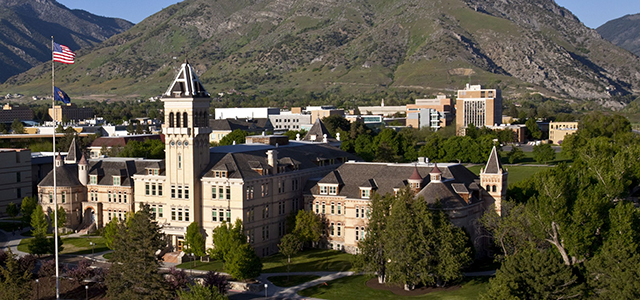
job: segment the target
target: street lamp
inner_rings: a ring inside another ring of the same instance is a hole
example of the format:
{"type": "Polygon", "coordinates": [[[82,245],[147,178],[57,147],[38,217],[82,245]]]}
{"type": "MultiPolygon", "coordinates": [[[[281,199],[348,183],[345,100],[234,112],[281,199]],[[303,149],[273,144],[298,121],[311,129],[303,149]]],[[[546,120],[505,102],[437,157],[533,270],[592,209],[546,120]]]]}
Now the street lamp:
{"type": "Polygon", "coordinates": [[[39,279],[35,279],[35,280],[37,287],[37,294],[36,299],[39,299],[39,279]]]}
{"type": "Polygon", "coordinates": [[[190,255],[192,259],[192,263],[191,276],[193,276],[193,270],[195,267],[195,260],[194,255],[195,257],[194,253],[190,253],[190,255]]]}
{"type": "Polygon", "coordinates": [[[268,284],[266,283],[264,284],[265,290],[265,298],[269,297],[268,296],[268,284]]]}
{"type": "Polygon", "coordinates": [[[86,296],[86,300],[88,300],[88,289],[89,289],[88,285],[85,285],[86,296]]]}
{"type": "Polygon", "coordinates": [[[94,242],[90,242],[90,244],[92,248],[92,261],[94,258],[94,248],[95,244],[94,242]]]}

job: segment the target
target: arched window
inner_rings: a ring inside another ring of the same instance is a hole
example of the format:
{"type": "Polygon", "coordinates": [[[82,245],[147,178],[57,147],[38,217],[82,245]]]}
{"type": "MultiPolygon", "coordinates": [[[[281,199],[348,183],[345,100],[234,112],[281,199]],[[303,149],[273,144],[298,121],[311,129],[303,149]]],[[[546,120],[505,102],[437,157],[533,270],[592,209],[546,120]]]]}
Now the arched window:
{"type": "Polygon", "coordinates": [[[183,127],[187,128],[188,126],[188,115],[185,111],[183,114],[183,127]]]}
{"type": "Polygon", "coordinates": [[[340,237],[341,235],[341,223],[337,223],[337,236],[340,237]]]}
{"type": "Polygon", "coordinates": [[[492,190],[490,189],[490,185],[487,185],[486,188],[487,192],[488,191],[492,190]]]}
{"type": "Polygon", "coordinates": [[[180,113],[176,113],[176,120],[174,128],[175,127],[180,127],[180,113]]]}
{"type": "Polygon", "coordinates": [[[359,227],[355,227],[355,240],[358,241],[359,239],[359,227]]]}
{"type": "Polygon", "coordinates": [[[496,192],[497,190],[497,189],[496,185],[493,185],[492,188],[492,192],[496,192]]]}
{"type": "Polygon", "coordinates": [[[169,127],[174,127],[174,114],[172,111],[169,115],[169,127]]]}

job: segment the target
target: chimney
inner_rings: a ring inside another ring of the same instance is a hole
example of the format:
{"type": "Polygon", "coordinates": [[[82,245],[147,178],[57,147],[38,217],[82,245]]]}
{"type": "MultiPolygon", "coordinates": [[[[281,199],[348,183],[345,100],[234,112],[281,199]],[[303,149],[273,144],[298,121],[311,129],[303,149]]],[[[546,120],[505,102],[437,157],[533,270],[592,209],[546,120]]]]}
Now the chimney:
{"type": "Polygon", "coordinates": [[[267,159],[268,163],[272,168],[272,174],[277,174],[278,172],[277,163],[278,165],[278,151],[276,150],[268,150],[267,153],[267,159]]]}

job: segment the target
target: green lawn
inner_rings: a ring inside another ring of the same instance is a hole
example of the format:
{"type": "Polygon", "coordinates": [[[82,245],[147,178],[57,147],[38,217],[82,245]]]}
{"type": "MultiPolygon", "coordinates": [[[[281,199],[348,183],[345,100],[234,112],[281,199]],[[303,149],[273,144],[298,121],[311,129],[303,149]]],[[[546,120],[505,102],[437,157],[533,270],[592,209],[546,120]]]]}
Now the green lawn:
{"type": "Polygon", "coordinates": [[[444,299],[451,300],[478,299],[481,292],[485,291],[488,287],[488,277],[483,277],[469,278],[462,283],[462,288],[452,291],[446,291],[434,292],[419,296],[401,296],[394,294],[390,291],[372,289],[366,286],[366,281],[373,277],[364,275],[344,277],[330,282],[325,285],[319,285],[300,291],[299,294],[304,297],[312,297],[333,300],[368,299],[422,299],[431,300],[444,299]]]}
{"type": "MultiPolygon", "coordinates": [[[[508,171],[508,182],[509,186],[510,186],[518,182],[526,179],[537,173],[551,167],[527,166],[525,165],[521,166],[517,166],[513,165],[511,166],[505,166],[508,171]]],[[[468,167],[469,170],[478,175],[481,168],[484,168],[484,165],[477,165],[475,166],[468,167]]]]}
{"type": "MultiPolygon", "coordinates": [[[[351,266],[352,255],[338,251],[333,250],[317,249],[312,249],[301,252],[291,258],[291,272],[318,271],[347,271],[351,269],[352,265],[351,266]]],[[[270,273],[287,272],[286,259],[283,255],[278,254],[263,258],[263,273],[270,273]]]]}
{"type": "Polygon", "coordinates": [[[211,271],[215,271],[219,272],[223,271],[223,264],[221,261],[217,261],[205,262],[196,261],[195,264],[195,269],[194,266],[194,262],[187,262],[177,265],[176,268],[192,269],[196,270],[211,271]]]}
{"type": "MultiPolygon", "coordinates": [[[[103,252],[109,250],[105,243],[105,239],[102,237],[89,238],[85,237],[76,237],[72,238],[62,238],[63,246],[63,250],[59,253],[62,254],[75,255],[92,254],[92,248],[89,242],[96,243],[93,247],[93,253],[103,252]]],[[[32,238],[23,239],[18,246],[18,251],[28,252],[28,246],[32,238]]]]}
{"type": "Polygon", "coordinates": [[[289,287],[298,285],[307,282],[320,278],[320,276],[312,275],[294,275],[290,276],[278,276],[268,277],[267,279],[277,286],[282,287],[289,287]]]}

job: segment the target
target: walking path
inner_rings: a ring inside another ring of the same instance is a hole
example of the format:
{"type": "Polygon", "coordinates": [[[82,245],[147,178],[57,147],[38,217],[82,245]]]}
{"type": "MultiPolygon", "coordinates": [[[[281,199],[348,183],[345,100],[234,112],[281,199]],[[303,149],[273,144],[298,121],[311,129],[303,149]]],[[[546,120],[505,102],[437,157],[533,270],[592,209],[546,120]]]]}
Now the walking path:
{"type": "Polygon", "coordinates": [[[356,273],[350,271],[348,272],[302,272],[280,273],[264,273],[255,279],[259,280],[259,281],[268,285],[267,292],[268,297],[291,299],[313,299],[303,297],[297,294],[301,290],[340,278],[347,276],[351,276],[356,273]],[[303,275],[311,275],[320,276],[320,278],[292,287],[280,287],[276,286],[268,280],[268,277],[279,276],[286,276],[288,275],[292,276],[303,275]]]}

